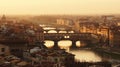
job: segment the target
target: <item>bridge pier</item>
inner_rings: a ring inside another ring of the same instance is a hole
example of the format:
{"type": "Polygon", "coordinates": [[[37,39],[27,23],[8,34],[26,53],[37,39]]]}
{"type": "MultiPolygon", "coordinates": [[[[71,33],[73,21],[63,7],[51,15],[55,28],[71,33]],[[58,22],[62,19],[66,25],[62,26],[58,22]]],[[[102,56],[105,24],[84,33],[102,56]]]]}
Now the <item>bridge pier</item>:
{"type": "Polygon", "coordinates": [[[68,33],[69,33],[69,31],[65,31],[68,33]]]}
{"type": "Polygon", "coordinates": [[[58,49],[59,48],[58,43],[58,41],[54,41],[54,44],[53,48],[58,49]]]}
{"type": "MultiPolygon", "coordinates": [[[[76,41],[80,41],[80,46],[83,47],[87,45],[87,44],[91,44],[91,41],[93,41],[93,39],[91,39],[95,37],[92,37],[91,33],[46,33],[44,35],[44,39],[46,40],[50,40],[54,41],[54,46],[55,48],[59,48],[58,43],[58,41],[63,40],[68,40],[72,41],[72,44],[71,48],[74,48],[72,47],[76,48],[77,46],[76,45],[76,41]],[[70,36],[68,37],[63,37],[65,36],[70,36]]],[[[58,30],[56,31],[58,32],[58,30]]]]}
{"type": "Polygon", "coordinates": [[[56,30],[57,33],[59,33],[59,30],[56,30]]]}
{"type": "Polygon", "coordinates": [[[44,33],[48,33],[49,30],[44,30],[44,33]]]}
{"type": "Polygon", "coordinates": [[[89,47],[93,45],[92,44],[90,40],[83,40],[85,41],[80,41],[81,43],[81,47],[87,47],[85,46],[89,47]]]}
{"type": "Polygon", "coordinates": [[[72,45],[71,48],[76,48],[76,41],[72,41],[72,45]]]}

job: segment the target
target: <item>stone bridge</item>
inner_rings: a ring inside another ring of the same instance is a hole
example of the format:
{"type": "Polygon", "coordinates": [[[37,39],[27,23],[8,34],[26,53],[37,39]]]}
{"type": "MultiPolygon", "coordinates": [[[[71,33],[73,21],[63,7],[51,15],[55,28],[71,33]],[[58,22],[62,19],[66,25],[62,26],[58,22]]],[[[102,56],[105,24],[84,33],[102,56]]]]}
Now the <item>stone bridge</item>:
{"type": "Polygon", "coordinates": [[[94,42],[94,41],[98,39],[98,38],[95,34],[87,33],[44,33],[44,38],[45,40],[49,40],[54,41],[54,46],[57,47],[58,47],[58,41],[64,40],[68,40],[72,41],[72,47],[76,47],[76,44],[75,46],[77,40],[78,41],[85,42],[86,44],[90,44],[94,42]]]}

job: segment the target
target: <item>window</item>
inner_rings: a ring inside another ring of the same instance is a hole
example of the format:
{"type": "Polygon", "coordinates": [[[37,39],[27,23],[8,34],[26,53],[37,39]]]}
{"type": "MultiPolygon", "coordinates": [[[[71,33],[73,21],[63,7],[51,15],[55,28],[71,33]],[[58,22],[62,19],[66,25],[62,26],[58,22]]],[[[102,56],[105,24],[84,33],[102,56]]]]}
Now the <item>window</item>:
{"type": "Polygon", "coordinates": [[[5,48],[1,48],[1,52],[5,52],[5,48]]]}

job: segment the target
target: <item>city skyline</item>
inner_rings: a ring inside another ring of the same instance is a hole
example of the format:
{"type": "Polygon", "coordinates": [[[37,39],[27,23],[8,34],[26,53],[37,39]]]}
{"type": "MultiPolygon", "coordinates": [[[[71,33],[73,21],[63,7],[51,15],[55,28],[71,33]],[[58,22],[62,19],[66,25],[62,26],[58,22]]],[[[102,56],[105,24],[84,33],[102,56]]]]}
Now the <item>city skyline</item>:
{"type": "Polygon", "coordinates": [[[0,3],[0,14],[16,15],[33,15],[48,14],[61,14],[59,15],[63,14],[62,15],[66,14],[75,15],[92,15],[96,14],[94,15],[99,14],[97,15],[102,14],[120,14],[120,8],[119,6],[120,0],[1,0],[0,3]]]}

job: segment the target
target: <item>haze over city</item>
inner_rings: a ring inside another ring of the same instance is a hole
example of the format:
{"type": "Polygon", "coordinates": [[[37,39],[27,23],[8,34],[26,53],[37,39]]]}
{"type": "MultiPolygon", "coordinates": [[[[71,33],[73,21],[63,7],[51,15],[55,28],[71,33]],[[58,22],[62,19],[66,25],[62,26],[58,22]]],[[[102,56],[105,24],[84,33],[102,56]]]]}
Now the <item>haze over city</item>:
{"type": "Polygon", "coordinates": [[[0,0],[0,67],[120,67],[120,0],[0,0]]]}
{"type": "Polygon", "coordinates": [[[119,8],[120,4],[119,5],[120,1],[120,0],[0,0],[0,14],[15,15],[34,15],[49,14],[61,14],[59,15],[63,14],[62,15],[66,14],[75,15],[91,15],[98,14],[96,15],[103,14],[120,14],[120,6],[119,8]]]}

